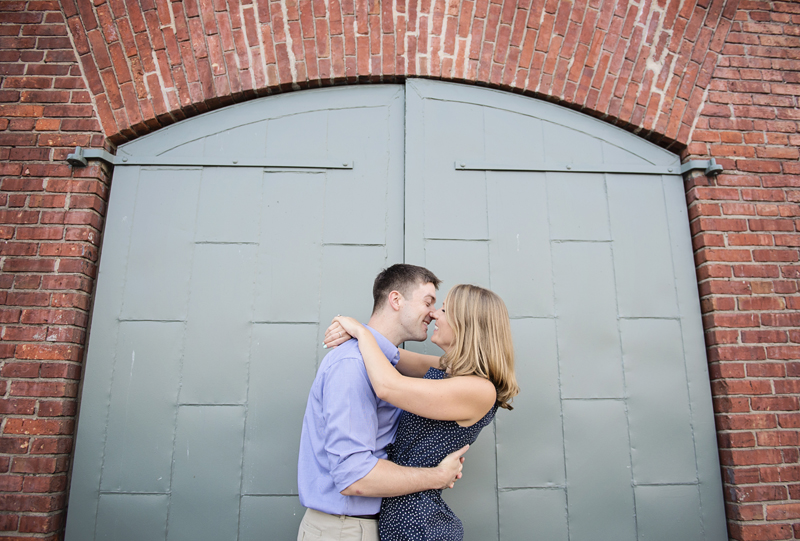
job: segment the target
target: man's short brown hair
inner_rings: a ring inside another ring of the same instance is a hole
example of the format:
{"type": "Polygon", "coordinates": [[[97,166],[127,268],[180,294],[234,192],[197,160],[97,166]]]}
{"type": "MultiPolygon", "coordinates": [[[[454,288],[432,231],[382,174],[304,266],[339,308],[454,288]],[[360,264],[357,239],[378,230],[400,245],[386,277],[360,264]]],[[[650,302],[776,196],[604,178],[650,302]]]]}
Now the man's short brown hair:
{"type": "Polygon", "coordinates": [[[373,297],[374,301],[373,310],[373,314],[377,312],[385,303],[391,291],[399,291],[404,297],[408,297],[416,286],[428,283],[432,283],[437,290],[441,281],[430,271],[424,267],[408,264],[395,264],[381,271],[375,279],[373,287],[373,297]]]}

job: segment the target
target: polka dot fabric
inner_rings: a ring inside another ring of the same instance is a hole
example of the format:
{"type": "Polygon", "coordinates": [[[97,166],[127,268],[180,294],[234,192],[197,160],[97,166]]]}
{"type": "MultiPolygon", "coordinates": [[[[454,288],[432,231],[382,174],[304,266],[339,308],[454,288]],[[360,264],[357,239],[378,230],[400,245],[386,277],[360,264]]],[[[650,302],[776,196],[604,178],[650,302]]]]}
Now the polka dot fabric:
{"type": "MultiPolygon", "coordinates": [[[[379,525],[380,541],[463,541],[463,524],[443,500],[441,490],[429,490],[408,495],[383,499],[379,525]]],[[[387,448],[390,460],[400,465],[415,467],[434,467],[448,454],[474,442],[482,429],[492,421],[497,409],[496,404],[481,420],[469,427],[462,427],[454,421],[443,421],[428,419],[405,411],[401,414],[395,442],[387,448]]],[[[447,376],[444,371],[432,368],[425,375],[425,379],[443,379],[447,376]]]]}

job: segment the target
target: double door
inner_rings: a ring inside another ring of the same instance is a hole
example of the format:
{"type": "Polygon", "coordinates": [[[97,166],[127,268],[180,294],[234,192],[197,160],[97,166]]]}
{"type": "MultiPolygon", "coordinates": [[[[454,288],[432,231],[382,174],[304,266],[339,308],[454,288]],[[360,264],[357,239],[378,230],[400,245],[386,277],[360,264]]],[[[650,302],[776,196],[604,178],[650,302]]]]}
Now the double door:
{"type": "MultiPolygon", "coordinates": [[[[67,540],[110,539],[221,540],[294,539],[303,510],[297,498],[296,457],[306,397],[321,357],[324,328],[337,312],[369,319],[372,281],[381,268],[402,261],[427,266],[443,280],[440,297],[454,284],[468,282],[489,287],[505,298],[512,320],[521,393],[512,412],[501,411],[468,453],[464,477],[447,496],[471,540],[724,539],[725,525],[712,410],[686,209],[676,156],[602,122],[543,102],[492,90],[410,79],[405,84],[344,87],[306,91],[258,99],[181,122],[119,147],[127,162],[114,172],[85,368],[67,525],[67,540]]],[[[435,354],[436,347],[427,342],[406,347],[435,354]]]]}

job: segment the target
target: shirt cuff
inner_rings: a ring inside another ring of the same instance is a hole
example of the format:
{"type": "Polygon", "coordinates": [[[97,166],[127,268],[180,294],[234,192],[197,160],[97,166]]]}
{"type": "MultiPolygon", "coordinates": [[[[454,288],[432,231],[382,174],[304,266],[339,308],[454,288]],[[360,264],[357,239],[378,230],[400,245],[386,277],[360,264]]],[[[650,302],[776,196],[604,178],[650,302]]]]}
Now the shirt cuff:
{"type": "Polygon", "coordinates": [[[377,464],[379,459],[369,452],[364,451],[354,454],[350,456],[340,464],[331,472],[336,489],[340,492],[344,490],[367,475],[377,464]]]}

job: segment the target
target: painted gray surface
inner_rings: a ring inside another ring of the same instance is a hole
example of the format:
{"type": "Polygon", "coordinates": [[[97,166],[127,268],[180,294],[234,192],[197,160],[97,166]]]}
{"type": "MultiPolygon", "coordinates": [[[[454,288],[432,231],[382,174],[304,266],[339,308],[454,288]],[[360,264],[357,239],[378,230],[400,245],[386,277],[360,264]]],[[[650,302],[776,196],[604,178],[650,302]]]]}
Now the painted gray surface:
{"type": "Polygon", "coordinates": [[[305,511],[297,496],[244,496],[242,500],[239,536],[239,541],[263,541],[267,539],[284,540],[291,541],[296,539],[299,524],[305,511]]]}
{"type": "MultiPolygon", "coordinates": [[[[478,471],[497,467],[498,532],[486,532],[481,500],[450,497],[467,530],[481,531],[482,539],[648,539],[652,538],[726,540],[726,530],[706,360],[682,180],[679,175],[643,174],[609,174],[602,171],[680,169],[677,156],[597,120],[547,103],[486,89],[421,80],[406,82],[406,261],[429,266],[444,279],[440,298],[453,283],[468,281],[490,286],[505,298],[511,314],[521,391],[512,412],[500,411],[495,422],[497,465],[489,457],[468,455],[467,464],[478,471]],[[676,525],[663,520],[665,516],[682,516],[688,500],[700,518],[676,525]],[[498,167],[490,170],[457,170],[460,163],[488,163],[498,167]],[[598,172],[563,172],[563,164],[581,166],[598,172]],[[512,171],[523,164],[543,172],[512,171]],[[660,493],[666,508],[657,508],[660,493]]],[[[436,350],[425,344],[409,346],[418,351],[436,350]]]]}
{"type": "Polygon", "coordinates": [[[661,180],[660,176],[620,175],[608,175],[608,196],[612,230],[614,241],[614,259],[620,317],[676,317],[675,280],[671,260],[670,240],[661,180]]]}
{"type": "Polygon", "coordinates": [[[558,337],[562,398],[622,398],[624,393],[622,363],[620,355],[611,243],[579,242],[555,242],[552,246],[558,337]]]}
{"type": "Polygon", "coordinates": [[[565,483],[564,453],[555,320],[542,318],[513,319],[511,325],[516,353],[521,360],[529,352],[535,351],[540,363],[518,362],[516,372],[519,385],[524,391],[514,401],[514,411],[507,415],[503,414],[496,417],[498,462],[497,467],[498,485],[510,489],[521,487],[558,487],[563,490],[565,483]],[[536,455],[534,460],[519,460],[532,452],[531,442],[535,442],[536,455]],[[527,412],[517,416],[516,412],[527,412]]]}
{"type": "Polygon", "coordinates": [[[201,173],[199,169],[167,170],[136,168],[140,174],[135,206],[148,217],[135,220],[131,234],[123,302],[119,318],[126,320],[164,320],[185,321],[189,294],[189,280],[191,272],[201,173]]]}
{"type": "Polygon", "coordinates": [[[267,531],[286,539],[295,536],[301,516],[296,488],[296,459],[301,419],[316,367],[323,354],[321,337],[331,318],[341,311],[365,319],[371,311],[371,283],[378,270],[403,259],[403,86],[373,86],[293,94],[253,101],[179,123],[121,147],[120,154],[175,156],[198,159],[220,157],[287,159],[308,163],[336,158],[356,163],[353,169],[332,171],[212,167],[119,167],[115,173],[106,226],[82,394],[66,536],[69,541],[100,539],[253,539],[267,531]]]}
{"type": "MultiPolygon", "coordinates": [[[[495,289],[510,307],[521,390],[513,412],[501,411],[468,453],[464,477],[446,497],[465,524],[466,540],[725,539],[725,521],[704,345],[683,186],[679,175],[602,173],[625,168],[678,167],[678,157],[614,127],[550,104],[489,89],[410,79],[402,86],[365,86],[297,92],[235,105],[169,127],[120,147],[120,155],[191,159],[356,163],[353,169],[194,167],[120,167],[114,174],[86,363],[67,526],[67,539],[264,539],[293,539],[302,514],[297,495],[295,464],[302,411],[322,351],[321,336],[333,314],[348,313],[365,320],[371,307],[370,283],[379,269],[399,260],[428,266],[443,279],[439,303],[453,284],[469,281],[495,289]],[[465,160],[514,166],[522,163],[544,168],[576,163],[599,173],[456,170],[455,163],[465,160]]],[[[407,346],[418,351],[439,351],[428,342],[407,346]]]]}
{"type": "Polygon", "coordinates": [[[180,383],[180,366],[183,323],[141,322],[125,321],[120,324],[117,344],[115,372],[111,388],[111,400],[108,413],[108,427],[101,490],[109,492],[162,493],[169,491],[174,425],[177,412],[177,399],[180,383]]]}
{"type": "Polygon", "coordinates": [[[674,485],[670,486],[636,486],[637,518],[639,539],[643,541],[673,541],[677,539],[684,541],[700,541],[704,539],[700,514],[701,505],[696,485],[674,485]]]}
{"type": "Polygon", "coordinates": [[[464,466],[462,479],[457,482],[457,488],[445,491],[442,496],[453,509],[469,509],[471,513],[468,517],[462,513],[458,514],[464,523],[464,541],[481,541],[496,537],[498,528],[498,501],[496,469],[496,443],[493,425],[488,425],[482,432],[479,438],[468,450],[469,460],[464,466]]]}
{"type": "MultiPolygon", "coordinates": [[[[243,493],[250,495],[286,495],[297,494],[297,478],[294,464],[297,458],[304,408],[274,408],[274,404],[292,404],[295,400],[294,393],[296,388],[310,388],[315,374],[315,365],[308,361],[316,357],[317,330],[315,324],[258,324],[253,327],[251,344],[250,387],[248,401],[251,412],[249,416],[245,436],[243,493]],[[282,427],[281,433],[276,431],[275,427],[282,427]]],[[[260,506],[268,507],[280,501],[274,498],[262,500],[260,506]]]]}
{"type": "Polygon", "coordinates": [[[173,469],[168,522],[168,541],[212,541],[222,539],[233,539],[237,536],[242,468],[242,444],[246,413],[245,406],[185,405],[179,408],[176,426],[173,469]]]}
{"type": "Polygon", "coordinates": [[[166,539],[167,531],[167,518],[169,498],[166,494],[139,494],[109,493],[100,495],[98,510],[96,539],[104,541],[140,541],[144,540],[157,541],[166,539]]]}
{"type": "Polygon", "coordinates": [[[428,265],[431,269],[436,268],[435,272],[442,280],[439,290],[438,297],[441,302],[449,288],[458,283],[473,283],[485,287],[489,287],[490,277],[490,271],[488,263],[489,243],[485,241],[467,242],[460,240],[428,240],[425,247],[426,257],[429,262],[428,265]],[[461,264],[464,261],[470,261],[468,265],[461,264]]]}
{"type": "Polygon", "coordinates": [[[522,539],[537,541],[568,541],[569,535],[567,517],[566,495],[564,489],[547,489],[527,488],[499,492],[500,524],[499,540],[504,541],[518,541],[522,539]]]}
{"type": "Polygon", "coordinates": [[[424,234],[426,239],[488,239],[488,233],[485,176],[482,172],[461,172],[454,169],[452,160],[437,159],[441,156],[465,155],[478,159],[484,156],[483,141],[484,126],[482,107],[442,101],[436,103],[436,107],[428,107],[424,112],[426,129],[422,156],[407,154],[407,159],[420,158],[428,166],[425,175],[438,181],[422,183],[422,197],[409,199],[409,206],[419,207],[424,213],[424,234]],[[456,205],[452,196],[458,193],[456,205]]]}
{"type": "Polygon", "coordinates": [[[713,416],[708,414],[713,408],[708,382],[709,377],[705,354],[705,346],[699,300],[695,283],[696,279],[692,245],[684,239],[691,238],[683,184],[672,181],[669,177],[662,177],[673,257],[673,265],[680,318],[688,391],[690,399],[693,431],[697,464],[701,519],[707,539],[724,539],[727,534],[727,526],[724,513],[724,503],[720,494],[722,483],[716,440],[716,430],[713,416]]]}
{"type": "Polygon", "coordinates": [[[253,225],[253,217],[261,215],[261,202],[263,191],[263,172],[258,169],[238,169],[218,167],[203,168],[198,207],[197,229],[194,236],[197,242],[207,242],[258,243],[260,238],[259,229],[253,225]],[[239,207],[239,213],[230,213],[228,209],[239,207]]]}
{"type": "Polygon", "coordinates": [[[549,188],[544,174],[513,173],[509,174],[487,173],[489,228],[493,233],[489,248],[492,265],[491,288],[504,299],[511,317],[550,317],[554,316],[553,299],[553,284],[551,273],[550,241],[547,204],[549,188]]]}
{"type": "Polygon", "coordinates": [[[668,319],[635,319],[621,321],[622,348],[628,398],[627,402],[631,439],[633,475],[637,484],[695,483],[697,476],[693,437],[679,322],[668,319]],[[659,426],[659,431],[648,430],[652,426],[659,426]]]}
{"type": "Polygon", "coordinates": [[[596,174],[548,173],[547,178],[547,198],[551,227],[551,239],[558,240],[606,241],[611,240],[607,205],[597,203],[604,201],[606,188],[604,175],[596,174]]]}
{"type": "Polygon", "coordinates": [[[258,249],[258,283],[263,285],[255,296],[254,320],[267,322],[316,322],[320,300],[314,295],[297,295],[293,289],[282,285],[293,282],[311,284],[316,282],[321,272],[321,260],[318,247],[323,243],[324,213],[319,211],[324,205],[326,175],[292,172],[271,172],[264,175],[262,203],[261,207],[260,242],[258,249]],[[286,265],[282,254],[292,253],[293,265],[286,265]],[[304,227],[286,227],[294,222],[301,223],[304,227]]]}
{"type": "Polygon", "coordinates": [[[570,539],[574,541],[589,541],[599,539],[629,540],[636,539],[634,497],[630,464],[630,446],[626,420],[625,403],[621,400],[597,400],[565,400],[563,404],[564,435],[570,539]]]}
{"type": "Polygon", "coordinates": [[[194,264],[191,279],[191,291],[186,328],[186,342],[182,365],[182,380],[180,398],[181,404],[245,404],[247,395],[249,352],[247,347],[250,337],[253,287],[256,275],[256,245],[238,244],[198,244],[195,249],[194,264]]]}

